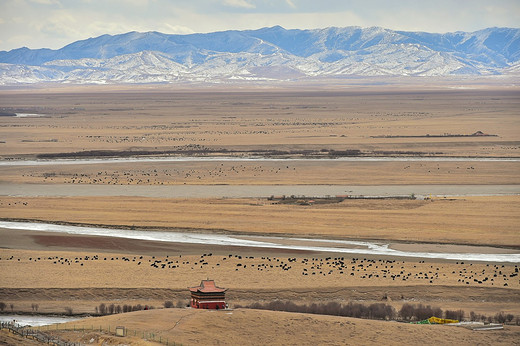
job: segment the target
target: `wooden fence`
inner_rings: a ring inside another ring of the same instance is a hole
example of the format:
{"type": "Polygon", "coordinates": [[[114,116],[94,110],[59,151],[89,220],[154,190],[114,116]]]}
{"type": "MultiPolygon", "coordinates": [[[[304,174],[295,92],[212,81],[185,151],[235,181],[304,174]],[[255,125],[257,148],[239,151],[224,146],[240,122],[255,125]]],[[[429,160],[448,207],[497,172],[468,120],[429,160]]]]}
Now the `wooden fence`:
{"type": "Polygon", "coordinates": [[[40,330],[22,326],[11,322],[0,322],[0,329],[7,329],[11,332],[15,334],[19,335],[23,337],[32,339],[42,343],[59,346],[71,346],[82,345],[79,343],[73,343],[61,340],[59,337],[51,335],[45,333],[40,330]]]}
{"type": "MultiPolygon", "coordinates": [[[[0,329],[7,329],[12,332],[23,337],[34,339],[40,342],[58,346],[80,346],[84,344],[80,343],[77,343],[65,341],[56,336],[51,334],[52,331],[96,331],[105,333],[116,336],[116,327],[106,326],[88,326],[82,325],[70,327],[70,324],[66,326],[58,324],[48,325],[35,328],[31,327],[26,327],[15,324],[11,322],[0,322],[0,329]]],[[[125,336],[133,336],[141,338],[144,340],[152,341],[169,346],[182,346],[182,344],[177,343],[157,333],[143,331],[131,330],[125,328],[124,333],[125,336]]]]}

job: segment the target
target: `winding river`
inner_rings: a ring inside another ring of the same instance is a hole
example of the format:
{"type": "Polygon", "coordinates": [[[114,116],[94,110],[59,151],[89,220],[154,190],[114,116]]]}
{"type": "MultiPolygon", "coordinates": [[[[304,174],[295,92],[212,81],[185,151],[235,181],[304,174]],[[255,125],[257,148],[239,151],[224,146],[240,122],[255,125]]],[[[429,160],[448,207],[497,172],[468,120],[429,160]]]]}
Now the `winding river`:
{"type": "Polygon", "coordinates": [[[362,196],[409,196],[413,194],[418,197],[431,196],[439,197],[458,196],[482,196],[513,195],[520,194],[520,185],[372,185],[368,186],[336,185],[117,185],[73,184],[30,184],[0,183],[0,195],[5,196],[35,197],[100,196],[123,196],[169,198],[263,198],[271,196],[293,195],[318,197],[343,195],[362,196]]]}
{"type": "MultiPolygon", "coordinates": [[[[184,243],[220,246],[235,246],[259,248],[269,248],[351,254],[423,258],[457,260],[520,263],[520,253],[514,253],[510,250],[488,247],[481,249],[487,251],[475,252],[475,247],[459,245],[452,247],[448,246],[440,247],[441,251],[411,251],[395,249],[389,242],[356,241],[323,239],[297,238],[264,236],[230,235],[222,234],[162,231],[146,231],[109,228],[85,227],[44,223],[0,221],[0,228],[12,230],[23,230],[81,235],[124,238],[131,239],[177,243],[184,243]],[[458,252],[442,252],[442,249],[456,248],[458,252]]],[[[407,244],[407,248],[413,248],[412,244],[407,244]]]]}
{"type": "Polygon", "coordinates": [[[103,164],[126,163],[168,162],[273,162],[292,162],[296,161],[307,162],[382,162],[520,162],[520,158],[500,158],[478,157],[375,157],[348,157],[326,158],[274,158],[258,156],[246,156],[242,157],[228,156],[165,156],[161,157],[136,157],[120,158],[116,157],[108,158],[92,158],[60,159],[19,160],[0,160],[0,166],[36,166],[49,165],[53,166],[66,165],[103,164]]]}

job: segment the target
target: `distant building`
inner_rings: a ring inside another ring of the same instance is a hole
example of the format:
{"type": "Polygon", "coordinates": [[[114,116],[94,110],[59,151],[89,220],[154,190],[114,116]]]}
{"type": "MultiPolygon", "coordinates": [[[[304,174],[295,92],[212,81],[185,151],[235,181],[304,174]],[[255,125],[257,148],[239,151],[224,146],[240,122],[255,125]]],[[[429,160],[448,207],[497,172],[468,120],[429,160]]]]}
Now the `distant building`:
{"type": "Polygon", "coordinates": [[[226,309],[225,293],[228,289],[221,288],[216,286],[214,280],[202,280],[200,286],[194,287],[190,287],[191,297],[190,304],[192,308],[205,309],[226,309]]]}

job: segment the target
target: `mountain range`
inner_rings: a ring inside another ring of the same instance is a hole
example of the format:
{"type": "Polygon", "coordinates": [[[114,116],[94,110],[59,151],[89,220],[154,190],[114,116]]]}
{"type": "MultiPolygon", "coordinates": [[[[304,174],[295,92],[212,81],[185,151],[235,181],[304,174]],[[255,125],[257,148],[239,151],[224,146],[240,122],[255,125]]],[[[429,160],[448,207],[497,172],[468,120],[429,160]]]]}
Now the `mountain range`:
{"type": "Polygon", "coordinates": [[[133,32],[117,35],[104,35],[74,42],[60,49],[30,49],[25,47],[8,51],[0,51],[0,84],[36,83],[40,82],[91,83],[228,82],[233,81],[297,80],[305,78],[379,76],[517,75],[520,71],[520,28],[489,28],[473,32],[433,33],[397,31],[376,27],[366,28],[354,27],[315,29],[311,30],[285,29],[279,26],[255,30],[215,32],[203,34],[175,35],[156,32],[133,32]]]}

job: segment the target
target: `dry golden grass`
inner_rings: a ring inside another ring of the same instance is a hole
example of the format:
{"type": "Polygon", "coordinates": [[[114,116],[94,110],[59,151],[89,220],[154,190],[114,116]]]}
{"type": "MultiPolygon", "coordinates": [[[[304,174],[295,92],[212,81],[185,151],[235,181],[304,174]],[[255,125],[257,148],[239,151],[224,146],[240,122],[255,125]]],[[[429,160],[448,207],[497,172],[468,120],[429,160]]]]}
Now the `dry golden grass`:
{"type": "Polygon", "coordinates": [[[40,345],[42,344],[34,340],[22,337],[13,333],[11,333],[6,329],[1,329],[0,332],[0,344],[3,345],[9,346],[28,345],[28,346],[33,345],[40,345]]]}
{"type": "Polygon", "coordinates": [[[508,156],[519,156],[518,130],[520,125],[516,116],[520,98],[517,89],[463,90],[404,90],[377,88],[360,91],[294,91],[274,90],[243,92],[212,92],[206,91],[184,92],[135,87],[121,92],[91,89],[87,92],[62,90],[50,92],[3,91],[0,95],[0,104],[5,111],[46,114],[50,116],[39,118],[2,117],[0,131],[2,156],[33,155],[43,153],[73,152],[97,149],[110,150],[170,150],[175,147],[200,146],[215,149],[251,150],[256,149],[296,150],[301,149],[357,149],[367,151],[396,151],[441,152],[445,155],[508,156]],[[480,130],[500,137],[395,138],[371,138],[384,135],[401,136],[442,135],[447,133],[468,135],[480,130]]]}
{"type": "Polygon", "coordinates": [[[0,197],[0,217],[95,224],[176,228],[188,228],[219,231],[223,230],[251,234],[289,234],[300,236],[359,239],[378,239],[407,241],[493,245],[511,247],[520,247],[520,235],[517,228],[520,223],[520,196],[496,196],[425,200],[346,200],[337,204],[315,205],[311,206],[274,204],[264,199],[168,199],[133,197],[58,197],[52,198],[0,197]]]}
{"type": "Polygon", "coordinates": [[[70,184],[71,188],[80,185],[171,185],[192,184],[263,185],[284,184],[289,185],[322,184],[345,185],[440,184],[517,184],[520,180],[520,162],[383,162],[299,161],[265,162],[166,162],[131,163],[48,166],[0,166],[1,181],[11,183],[70,184]]]}
{"type": "MultiPolygon", "coordinates": [[[[227,296],[230,305],[272,301],[277,299],[288,300],[301,304],[335,301],[339,302],[360,301],[366,304],[381,302],[383,296],[389,297],[386,301],[398,309],[405,303],[424,303],[447,309],[473,311],[489,316],[501,311],[520,315],[520,303],[517,298],[520,285],[514,264],[492,265],[480,263],[441,262],[437,260],[422,261],[418,259],[368,259],[344,257],[341,266],[334,255],[313,253],[288,255],[282,251],[271,253],[256,254],[243,249],[221,247],[209,256],[209,252],[192,255],[181,254],[174,248],[165,248],[153,255],[139,255],[140,249],[123,248],[124,253],[107,253],[107,245],[117,249],[109,238],[93,238],[90,251],[80,248],[72,252],[49,246],[31,250],[0,250],[0,271],[2,278],[0,301],[14,303],[16,311],[32,312],[32,303],[38,303],[40,312],[64,313],[66,307],[71,307],[75,313],[93,313],[100,303],[122,305],[147,305],[161,307],[166,300],[187,302],[189,295],[187,288],[198,284],[200,279],[214,278],[218,285],[229,289],[227,296]]],[[[30,241],[26,239],[19,247],[30,247],[30,241]]],[[[36,238],[37,242],[49,241],[45,238],[36,238]]]]}
{"type": "MultiPolygon", "coordinates": [[[[134,334],[155,335],[155,340],[166,340],[187,345],[197,344],[212,345],[267,345],[316,345],[320,344],[335,345],[359,344],[412,345],[423,343],[434,344],[451,344],[466,345],[483,344],[506,345],[516,344],[520,336],[520,326],[506,326],[504,331],[475,332],[467,329],[440,325],[415,325],[391,322],[364,320],[342,317],[240,309],[232,311],[211,311],[184,309],[164,309],[137,312],[73,322],[63,326],[71,329],[101,325],[112,330],[117,326],[124,326],[130,330],[130,336],[119,340],[132,345],[139,345],[142,340],[136,340],[134,334]]],[[[92,337],[98,338],[98,332],[60,332],[59,334],[71,341],[89,342],[92,337]]]]}
{"type": "MultiPolygon", "coordinates": [[[[298,261],[290,262],[287,255],[249,258],[242,252],[236,252],[228,248],[228,252],[234,256],[218,254],[212,256],[180,255],[171,252],[167,255],[148,256],[116,254],[54,251],[0,250],[2,254],[0,264],[3,288],[107,288],[157,288],[187,291],[187,287],[197,285],[202,278],[211,277],[218,278],[218,284],[233,290],[293,290],[311,288],[315,290],[322,288],[370,287],[375,285],[387,287],[416,286],[422,287],[437,286],[493,288],[503,288],[507,282],[507,290],[520,290],[518,276],[510,277],[515,271],[514,265],[506,264],[497,268],[480,263],[440,263],[434,260],[423,263],[416,259],[404,259],[388,264],[386,260],[362,261],[351,261],[351,257],[346,257],[344,267],[337,266],[323,254],[305,254],[295,255],[298,261]],[[150,265],[156,260],[161,260],[163,264],[171,262],[163,268],[156,268],[150,265]],[[486,276],[490,280],[478,283],[472,279],[483,280],[486,276]],[[281,267],[284,263],[292,268],[285,270],[281,267]],[[310,259],[308,263],[301,263],[304,258],[310,259]],[[99,259],[93,259],[93,255],[98,255],[99,259]],[[13,255],[14,260],[6,260],[13,255]],[[320,257],[314,260],[312,255],[320,257]],[[90,254],[90,259],[83,258],[90,254]],[[68,259],[68,263],[60,259],[68,259]]],[[[102,238],[98,242],[107,240],[102,238]]]]}

